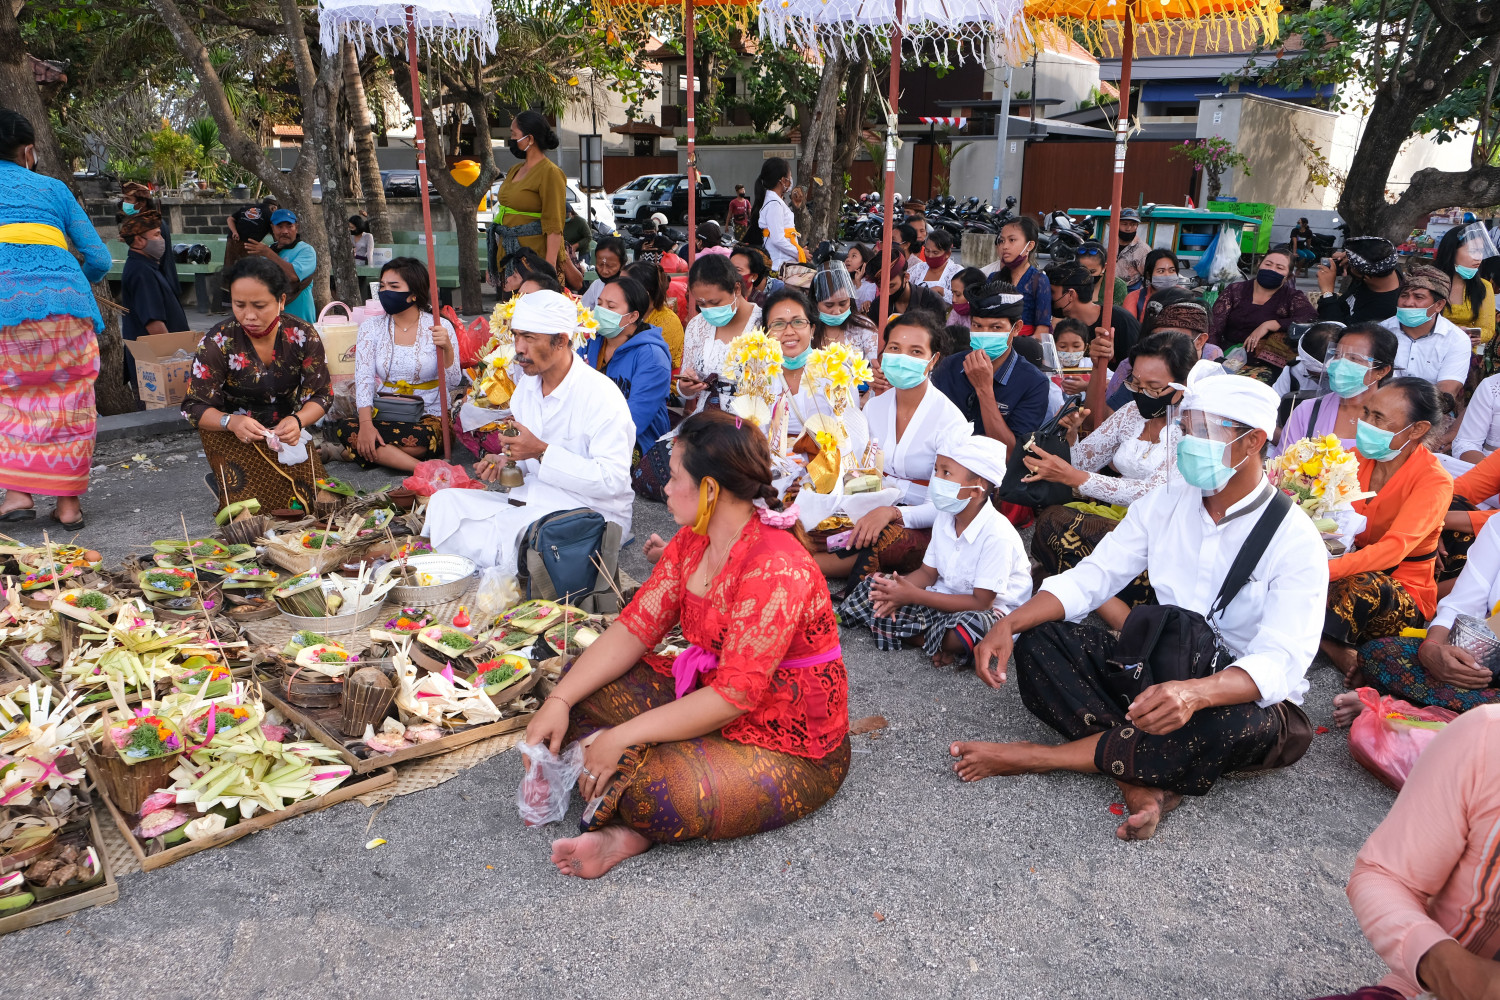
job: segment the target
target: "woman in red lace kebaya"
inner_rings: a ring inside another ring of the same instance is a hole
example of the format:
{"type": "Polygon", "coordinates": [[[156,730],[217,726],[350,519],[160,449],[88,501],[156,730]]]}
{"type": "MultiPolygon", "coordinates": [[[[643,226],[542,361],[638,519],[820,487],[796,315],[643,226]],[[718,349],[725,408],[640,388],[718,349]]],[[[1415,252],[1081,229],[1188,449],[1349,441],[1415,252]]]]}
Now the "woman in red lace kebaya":
{"type": "Polygon", "coordinates": [[[824,577],[799,541],[785,529],[795,517],[777,513],[766,435],[722,411],[709,411],[684,420],[671,453],[667,506],[682,529],[666,544],[654,535],[648,546],[665,547],[651,577],[604,635],[580,656],[527,728],[528,744],[548,743],[555,754],[567,740],[583,739],[586,747],[580,794],[598,807],[585,810],[581,836],[554,842],[552,859],[562,873],[593,878],[659,842],[735,838],[780,827],[818,810],[840,788],[849,767],[847,677],[839,645],[838,628],[824,577]],[[679,623],[689,647],[673,659],[652,652],[679,623]]]}

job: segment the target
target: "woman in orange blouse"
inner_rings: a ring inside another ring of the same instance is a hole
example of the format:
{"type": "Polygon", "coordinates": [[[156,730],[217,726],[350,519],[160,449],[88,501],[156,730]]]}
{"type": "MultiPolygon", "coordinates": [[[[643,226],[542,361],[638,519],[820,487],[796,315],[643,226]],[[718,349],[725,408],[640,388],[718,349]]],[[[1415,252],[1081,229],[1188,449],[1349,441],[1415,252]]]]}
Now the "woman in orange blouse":
{"type": "Polygon", "coordinates": [[[609,630],[582,654],[527,727],[528,744],[548,743],[555,754],[567,740],[583,739],[586,751],[578,788],[584,800],[602,800],[581,822],[583,835],[554,842],[552,860],[562,873],[593,879],[658,842],[735,838],[782,826],[817,810],[840,788],[849,766],[847,683],[837,625],[824,576],[798,540],[786,530],[796,515],[777,514],[766,435],[723,411],[709,411],[684,420],[672,449],[665,499],[680,530],[668,544],[654,535],[646,547],[661,553],[652,575],[609,630]],[[678,624],[690,646],[673,659],[653,652],[678,624]]]}
{"type": "Polygon", "coordinates": [[[1436,388],[1423,378],[1395,378],[1372,394],[1356,427],[1360,487],[1377,495],[1354,503],[1354,510],[1367,518],[1366,528],[1355,537],[1355,549],[1329,561],[1330,584],[1322,647],[1352,685],[1358,666],[1357,647],[1371,640],[1398,635],[1405,628],[1422,628],[1436,610],[1435,562],[1440,535],[1453,493],[1453,479],[1423,443],[1442,410],[1436,388]]]}

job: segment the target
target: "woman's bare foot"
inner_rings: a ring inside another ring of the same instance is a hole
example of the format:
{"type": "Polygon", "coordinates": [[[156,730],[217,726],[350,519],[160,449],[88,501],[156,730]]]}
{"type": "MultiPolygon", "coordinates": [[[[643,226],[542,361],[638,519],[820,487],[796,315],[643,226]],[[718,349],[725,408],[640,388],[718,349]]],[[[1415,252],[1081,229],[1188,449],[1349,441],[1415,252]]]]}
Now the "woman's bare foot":
{"type": "Polygon", "coordinates": [[[55,513],[59,521],[66,524],[72,524],[83,519],[79,497],[58,496],[56,500],[55,513]]]}
{"type": "Polygon", "coordinates": [[[1023,742],[1001,743],[972,741],[952,743],[949,754],[956,759],[953,769],[963,781],[971,782],[992,776],[1007,776],[1041,772],[1050,768],[1042,767],[1039,761],[1039,752],[1048,749],[1036,744],[1023,742]]]}
{"type": "Polygon", "coordinates": [[[1353,691],[1346,691],[1335,696],[1333,700],[1333,720],[1338,728],[1348,728],[1352,723],[1365,708],[1357,693],[1353,691]]]}
{"type": "Polygon", "coordinates": [[[617,825],[553,842],[551,859],[561,873],[588,879],[598,878],[626,859],[644,853],[652,843],[639,833],[627,827],[617,825]]]}
{"type": "Polygon", "coordinates": [[[14,490],[9,490],[6,495],[4,502],[0,504],[0,516],[19,510],[25,510],[34,509],[34,500],[30,494],[14,490]]]}
{"type": "Polygon", "coordinates": [[[1117,829],[1116,834],[1119,839],[1130,841],[1152,839],[1161,821],[1181,803],[1182,797],[1179,793],[1122,782],[1117,782],[1124,798],[1128,814],[1126,819],[1117,829]]]}
{"type": "Polygon", "coordinates": [[[1327,655],[1345,679],[1346,686],[1352,686],[1359,667],[1357,648],[1345,645],[1325,638],[1321,640],[1320,647],[1323,653],[1327,655]]]}

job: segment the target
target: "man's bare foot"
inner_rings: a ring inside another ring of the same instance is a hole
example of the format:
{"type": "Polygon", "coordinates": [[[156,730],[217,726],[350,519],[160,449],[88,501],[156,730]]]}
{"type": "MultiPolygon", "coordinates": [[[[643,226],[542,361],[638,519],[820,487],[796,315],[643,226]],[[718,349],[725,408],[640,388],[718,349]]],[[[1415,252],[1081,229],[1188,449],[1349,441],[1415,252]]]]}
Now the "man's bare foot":
{"type": "Polygon", "coordinates": [[[934,668],[953,666],[955,660],[955,655],[941,648],[938,653],[934,654],[931,658],[931,662],[934,668]]]}
{"type": "Polygon", "coordinates": [[[1039,752],[1048,749],[1040,745],[1026,742],[1002,743],[973,741],[952,743],[949,754],[957,759],[953,769],[963,781],[972,782],[991,776],[1005,776],[1043,772],[1050,769],[1039,764],[1039,752]]]}
{"type": "Polygon", "coordinates": [[[1338,728],[1348,728],[1352,723],[1365,708],[1357,693],[1353,691],[1346,691],[1335,696],[1333,700],[1333,720],[1338,728]]]}
{"type": "Polygon", "coordinates": [[[585,833],[577,837],[553,841],[551,859],[561,873],[588,879],[598,878],[626,859],[643,853],[650,848],[651,842],[634,830],[623,826],[609,826],[601,830],[585,833]]]}
{"type": "Polygon", "coordinates": [[[1358,651],[1355,647],[1348,646],[1324,638],[1320,644],[1321,650],[1328,657],[1343,676],[1347,686],[1352,686],[1355,676],[1359,670],[1358,651]]]}
{"type": "Polygon", "coordinates": [[[1128,814],[1126,820],[1117,828],[1116,835],[1123,840],[1147,840],[1153,837],[1162,819],[1181,803],[1182,796],[1178,793],[1121,782],[1117,782],[1124,798],[1128,814]]]}

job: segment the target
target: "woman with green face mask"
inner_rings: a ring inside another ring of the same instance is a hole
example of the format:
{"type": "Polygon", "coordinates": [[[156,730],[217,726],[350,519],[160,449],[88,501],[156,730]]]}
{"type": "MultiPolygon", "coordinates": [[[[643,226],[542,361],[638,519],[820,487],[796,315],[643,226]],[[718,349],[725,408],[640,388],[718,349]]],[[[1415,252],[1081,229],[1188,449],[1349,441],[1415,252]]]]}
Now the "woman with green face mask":
{"type": "MultiPolygon", "coordinates": [[[[1434,263],[1450,280],[1450,292],[1442,315],[1459,327],[1480,329],[1478,342],[1489,346],[1494,340],[1496,311],[1494,291],[1489,281],[1479,276],[1479,269],[1485,259],[1497,255],[1497,250],[1483,224],[1475,223],[1468,226],[1451,229],[1440,240],[1434,255],[1434,263]]],[[[1486,350],[1485,355],[1493,366],[1493,351],[1486,350]]],[[[1491,374],[1493,367],[1483,374],[1491,374]]]]}
{"type": "Polygon", "coordinates": [[[1272,450],[1272,456],[1279,455],[1296,442],[1305,438],[1337,435],[1346,450],[1354,447],[1356,426],[1371,395],[1392,373],[1399,344],[1394,333],[1377,323],[1366,322],[1351,325],[1336,332],[1330,340],[1324,379],[1325,394],[1301,402],[1293,409],[1272,450]]]}
{"type": "Polygon", "coordinates": [[[730,258],[717,254],[698,256],[689,272],[688,291],[692,306],[697,312],[685,326],[683,356],[677,391],[687,404],[687,412],[700,412],[713,398],[721,408],[727,407],[728,393],[710,393],[709,387],[722,370],[730,343],[738,336],[761,325],[762,310],[743,294],[740,276],[730,258]]]}
{"type": "Polygon", "coordinates": [[[879,355],[879,339],[874,324],[858,311],[858,293],[852,276],[842,263],[828,260],[814,275],[811,288],[812,298],[816,305],[817,321],[813,343],[819,348],[835,343],[843,343],[860,352],[868,363],[875,363],[879,355]]]}
{"type": "MultiPolygon", "coordinates": [[[[833,417],[834,409],[825,392],[803,373],[818,346],[815,342],[815,308],[802,289],[784,285],[767,297],[764,312],[765,333],[781,345],[783,392],[775,405],[776,413],[771,422],[773,428],[779,426],[781,410],[786,412],[785,432],[787,441],[796,441],[802,434],[805,425],[817,415],[833,417]]],[[[844,425],[849,434],[849,451],[856,455],[862,455],[868,443],[868,432],[862,415],[852,407],[847,407],[843,417],[844,425]]],[[[783,449],[773,440],[773,454],[781,454],[783,449]]]]}
{"type": "Polygon", "coordinates": [[[1422,378],[1400,377],[1373,391],[1365,403],[1355,431],[1360,489],[1375,496],[1353,502],[1353,510],[1367,519],[1349,551],[1329,561],[1328,603],[1321,646],[1352,687],[1359,685],[1359,647],[1374,640],[1396,636],[1408,628],[1422,629],[1436,611],[1437,593],[1435,574],[1440,534],[1454,491],[1451,477],[1424,442],[1445,409],[1435,386],[1422,378]]]}

